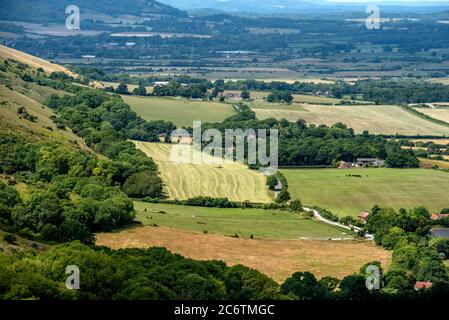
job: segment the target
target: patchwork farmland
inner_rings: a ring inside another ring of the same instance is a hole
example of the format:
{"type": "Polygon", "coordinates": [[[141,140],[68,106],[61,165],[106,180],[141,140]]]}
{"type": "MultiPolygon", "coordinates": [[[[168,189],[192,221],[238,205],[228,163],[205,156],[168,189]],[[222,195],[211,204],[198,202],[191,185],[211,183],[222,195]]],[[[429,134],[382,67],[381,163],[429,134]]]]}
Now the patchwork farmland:
{"type": "MultiPolygon", "coordinates": [[[[135,142],[136,147],[144,152],[156,162],[159,168],[160,175],[165,185],[164,189],[168,198],[181,200],[199,196],[207,196],[219,198],[227,197],[230,201],[246,201],[264,203],[268,203],[272,201],[266,186],[266,177],[256,171],[250,170],[244,165],[232,162],[225,162],[221,164],[178,164],[170,161],[170,150],[173,145],[168,144],[139,142],[135,142]]],[[[187,145],[192,155],[194,151],[192,147],[187,145]]]]}

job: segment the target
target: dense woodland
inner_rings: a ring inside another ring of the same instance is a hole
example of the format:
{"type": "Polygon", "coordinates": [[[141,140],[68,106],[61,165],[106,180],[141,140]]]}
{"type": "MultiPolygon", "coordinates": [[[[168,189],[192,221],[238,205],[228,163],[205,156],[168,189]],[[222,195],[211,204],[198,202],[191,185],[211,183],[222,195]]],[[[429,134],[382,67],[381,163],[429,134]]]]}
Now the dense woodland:
{"type": "Polygon", "coordinates": [[[419,166],[419,162],[411,150],[402,150],[396,141],[388,141],[383,137],[371,135],[367,132],[356,135],[352,129],[343,124],[339,123],[329,127],[322,125],[318,126],[306,124],[304,120],[299,120],[293,124],[285,120],[267,119],[258,121],[254,112],[248,107],[242,104],[238,114],[227,119],[220,123],[203,125],[204,129],[211,128],[216,128],[224,133],[226,129],[240,129],[244,130],[251,129],[279,129],[279,165],[284,166],[334,166],[339,161],[353,162],[359,157],[377,157],[381,159],[385,159],[388,166],[394,168],[411,168],[419,166]]]}

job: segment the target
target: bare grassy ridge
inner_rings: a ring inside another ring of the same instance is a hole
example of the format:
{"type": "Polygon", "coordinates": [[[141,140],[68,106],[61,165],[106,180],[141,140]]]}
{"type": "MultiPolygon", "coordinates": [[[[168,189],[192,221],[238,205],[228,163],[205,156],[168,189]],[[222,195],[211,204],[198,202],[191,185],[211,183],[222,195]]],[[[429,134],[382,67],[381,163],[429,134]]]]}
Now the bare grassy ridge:
{"type": "Polygon", "coordinates": [[[63,72],[75,78],[79,76],[78,75],[70,71],[64,67],[47,61],[28,54],[11,48],[0,45],[0,57],[4,59],[10,59],[15,60],[28,65],[34,69],[41,68],[43,69],[45,73],[49,74],[53,72],[63,72]]]}

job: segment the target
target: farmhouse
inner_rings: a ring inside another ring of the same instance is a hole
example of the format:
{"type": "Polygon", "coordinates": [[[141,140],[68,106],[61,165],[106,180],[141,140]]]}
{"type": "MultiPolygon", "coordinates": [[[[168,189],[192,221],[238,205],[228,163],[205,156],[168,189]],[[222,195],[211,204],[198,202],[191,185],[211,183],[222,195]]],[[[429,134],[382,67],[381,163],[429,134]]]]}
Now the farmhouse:
{"type": "Polygon", "coordinates": [[[175,144],[180,144],[191,145],[193,142],[193,138],[190,136],[178,136],[176,137],[172,137],[171,142],[175,144]]]}
{"type": "Polygon", "coordinates": [[[385,161],[377,158],[357,158],[356,165],[358,167],[381,167],[385,165],[385,161]]]}
{"type": "Polygon", "coordinates": [[[166,134],[164,133],[160,134],[158,136],[160,142],[165,142],[166,136],[166,134]]]}
{"type": "Polygon", "coordinates": [[[353,167],[353,164],[348,162],[342,161],[340,161],[338,168],[341,169],[348,169],[353,167]]]}
{"type": "Polygon", "coordinates": [[[154,81],[154,86],[159,87],[166,86],[170,83],[167,81],[156,81],[155,83],[154,81]]]}
{"type": "Polygon", "coordinates": [[[435,213],[431,215],[431,220],[435,221],[438,220],[446,218],[449,218],[449,214],[439,214],[435,213]]]}
{"type": "Polygon", "coordinates": [[[369,212],[363,211],[358,215],[358,216],[360,220],[362,223],[366,223],[369,216],[369,212]]]}
{"type": "Polygon", "coordinates": [[[282,187],[283,187],[281,182],[278,178],[278,182],[277,184],[274,188],[275,196],[275,198],[278,198],[280,192],[282,191],[282,187]]]}
{"type": "Polygon", "coordinates": [[[433,284],[434,283],[430,282],[419,281],[415,283],[414,288],[415,290],[428,289],[432,287],[433,284]]]}

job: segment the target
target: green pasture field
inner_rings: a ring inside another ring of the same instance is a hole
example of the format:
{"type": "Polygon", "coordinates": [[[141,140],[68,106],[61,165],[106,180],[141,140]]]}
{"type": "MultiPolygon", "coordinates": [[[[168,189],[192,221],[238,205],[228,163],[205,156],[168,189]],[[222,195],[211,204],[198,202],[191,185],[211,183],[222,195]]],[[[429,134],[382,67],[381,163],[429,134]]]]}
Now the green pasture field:
{"type": "Polygon", "coordinates": [[[307,206],[317,206],[327,209],[340,216],[356,216],[363,210],[369,210],[376,204],[382,207],[403,208],[412,208],[418,206],[423,206],[433,211],[437,211],[449,206],[449,173],[430,169],[404,169],[375,168],[371,169],[285,169],[281,171],[288,180],[289,190],[293,199],[298,198],[307,206]]]}
{"type": "Polygon", "coordinates": [[[189,100],[180,98],[162,97],[148,97],[122,96],[125,102],[130,105],[133,110],[146,120],[161,120],[170,121],[179,127],[192,127],[193,121],[212,122],[219,122],[233,115],[235,112],[232,105],[216,102],[189,100]]]}
{"type": "Polygon", "coordinates": [[[137,213],[137,220],[146,225],[155,225],[160,226],[206,233],[233,236],[237,235],[241,238],[247,238],[252,235],[255,238],[289,239],[312,238],[317,239],[340,238],[353,238],[350,231],[327,225],[308,218],[302,218],[299,214],[288,211],[230,208],[232,209],[197,207],[185,206],[169,204],[156,204],[140,202],[134,202],[137,213]]]}

